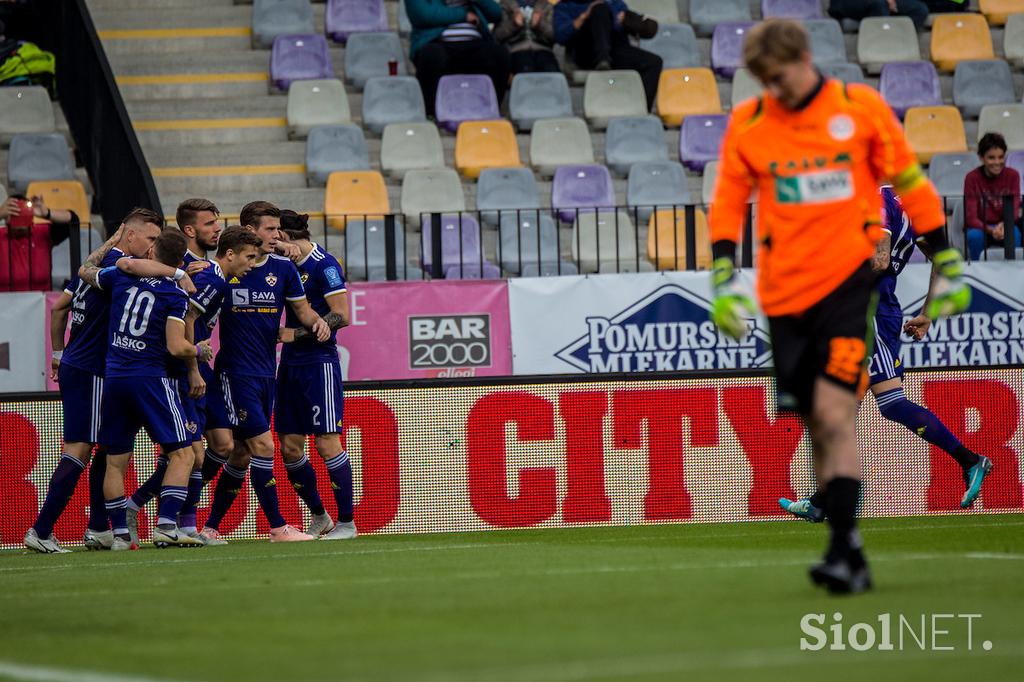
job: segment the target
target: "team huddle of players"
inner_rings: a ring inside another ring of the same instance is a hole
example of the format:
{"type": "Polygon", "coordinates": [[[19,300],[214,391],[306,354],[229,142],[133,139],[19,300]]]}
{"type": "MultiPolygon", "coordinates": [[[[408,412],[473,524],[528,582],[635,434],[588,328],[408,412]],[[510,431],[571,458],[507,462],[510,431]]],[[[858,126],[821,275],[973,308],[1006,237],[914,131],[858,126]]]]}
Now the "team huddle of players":
{"type": "Polygon", "coordinates": [[[84,542],[91,549],[127,550],[138,547],[138,511],[155,496],[160,501],[151,540],[157,547],[224,545],[218,527],[241,490],[247,472],[269,525],[271,542],[354,538],[352,468],[342,445],[342,382],[335,331],[348,323],[349,311],[345,277],[338,261],[310,239],[305,217],[258,200],[241,209],[240,224],[222,229],[217,208],[206,199],[188,199],[177,208],[177,229],[165,226],[160,215],[145,209],[132,210],[114,235],[88,257],[55,306],[51,322],[53,378],[59,382],[64,416],[64,449],[35,523],[25,534],[25,547],[43,553],[65,553],[52,531],[89,462],[90,514],[84,542]],[[272,417],[290,483],[311,511],[311,520],[305,531],[290,526],[280,514],[273,464],[272,417]],[[128,498],[123,483],[136,436],[142,427],[161,448],[155,472],[128,498]],[[326,510],[304,445],[310,435],[326,465],[337,509],[336,518],[326,510]],[[197,527],[196,510],[204,485],[217,478],[204,527],[197,527]],[[211,331],[219,324],[220,349],[212,366],[211,331]],[[63,343],[70,312],[71,329],[67,346],[63,343]],[[283,344],[279,369],[277,365],[277,344],[283,344]]]}

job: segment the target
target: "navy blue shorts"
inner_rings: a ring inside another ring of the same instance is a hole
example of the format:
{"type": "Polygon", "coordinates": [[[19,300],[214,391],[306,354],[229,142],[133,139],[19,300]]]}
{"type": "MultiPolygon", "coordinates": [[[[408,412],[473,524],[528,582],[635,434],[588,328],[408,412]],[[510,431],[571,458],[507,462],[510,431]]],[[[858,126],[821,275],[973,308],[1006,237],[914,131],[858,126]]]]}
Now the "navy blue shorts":
{"type": "Polygon", "coordinates": [[[342,378],[339,361],[289,366],[283,365],[279,368],[277,384],[277,402],[275,410],[275,431],[280,434],[316,435],[342,432],[343,403],[342,378]]]}
{"type": "Polygon", "coordinates": [[[176,387],[183,410],[183,417],[187,430],[191,437],[192,442],[202,441],[203,425],[205,421],[205,417],[201,417],[198,401],[189,395],[190,391],[188,377],[171,379],[172,384],[176,387]]]}
{"type": "Polygon", "coordinates": [[[206,395],[201,399],[205,402],[204,431],[215,429],[232,429],[234,424],[229,413],[229,406],[224,392],[226,377],[222,374],[216,374],[208,368],[204,370],[202,365],[200,369],[207,384],[206,395]]]}
{"type": "Polygon", "coordinates": [[[874,385],[893,378],[902,378],[904,370],[899,356],[903,321],[902,316],[882,315],[875,315],[874,320],[874,331],[875,335],[874,352],[870,359],[869,368],[869,385],[874,385]]]}
{"type": "Polygon", "coordinates": [[[61,363],[58,369],[58,380],[63,411],[63,435],[65,443],[97,443],[99,439],[104,378],[90,372],[61,363]]]}
{"type": "Polygon", "coordinates": [[[270,431],[270,424],[273,413],[275,397],[275,379],[271,377],[259,377],[221,374],[221,385],[224,395],[224,402],[236,439],[246,440],[270,431]]]}
{"type": "Polygon", "coordinates": [[[133,452],[136,435],[141,428],[145,428],[152,441],[160,445],[164,453],[191,447],[192,438],[185,424],[181,402],[174,382],[165,377],[107,377],[104,383],[99,441],[106,451],[112,454],[124,454],[133,452]]]}

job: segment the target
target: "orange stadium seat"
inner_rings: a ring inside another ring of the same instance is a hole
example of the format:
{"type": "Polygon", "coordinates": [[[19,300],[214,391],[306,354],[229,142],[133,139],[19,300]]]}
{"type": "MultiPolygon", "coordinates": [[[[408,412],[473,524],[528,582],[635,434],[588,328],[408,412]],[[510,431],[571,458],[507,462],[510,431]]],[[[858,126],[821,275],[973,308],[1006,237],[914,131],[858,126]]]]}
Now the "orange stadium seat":
{"type": "MultiPolygon", "coordinates": [[[[685,212],[681,207],[675,210],[664,209],[653,212],[648,222],[647,257],[658,269],[668,269],[685,270],[687,253],[685,212]]],[[[695,208],[696,265],[698,269],[710,269],[712,262],[711,246],[707,221],[704,211],[695,208]]]]}
{"type": "Polygon", "coordinates": [[[89,224],[91,211],[89,201],[82,183],[76,180],[58,180],[54,181],[34,181],[29,184],[26,191],[27,197],[41,196],[48,208],[70,210],[78,216],[80,223],[84,226],[89,224]]]}
{"type": "Polygon", "coordinates": [[[660,76],[656,100],[658,113],[666,126],[679,127],[684,117],[693,114],[716,114],[722,112],[719,92],[714,74],[709,68],[679,68],[664,70],[660,76]]]}
{"type": "Polygon", "coordinates": [[[980,11],[992,26],[1000,26],[1005,24],[1009,16],[1013,14],[1024,13],[1024,0],[980,0],[979,5],[980,11]]]}
{"type": "Polygon", "coordinates": [[[931,107],[911,107],[906,112],[904,126],[907,139],[922,164],[927,164],[933,155],[939,153],[968,151],[964,125],[959,110],[953,106],[933,106],[931,107]]]}
{"type": "Polygon", "coordinates": [[[325,195],[325,205],[324,209],[328,226],[344,230],[348,216],[363,218],[381,218],[390,212],[387,190],[382,175],[377,171],[341,171],[331,173],[328,178],[325,195]]]}
{"type": "Polygon", "coordinates": [[[487,120],[483,121],[465,121],[459,124],[457,132],[455,150],[455,166],[462,175],[468,178],[477,178],[483,168],[502,167],[520,167],[521,163],[516,135],[510,122],[506,120],[487,120]]]}
{"type": "Polygon", "coordinates": [[[934,14],[930,46],[931,58],[939,70],[952,71],[960,61],[973,60],[993,59],[994,55],[992,42],[988,24],[980,14],[934,14]]]}

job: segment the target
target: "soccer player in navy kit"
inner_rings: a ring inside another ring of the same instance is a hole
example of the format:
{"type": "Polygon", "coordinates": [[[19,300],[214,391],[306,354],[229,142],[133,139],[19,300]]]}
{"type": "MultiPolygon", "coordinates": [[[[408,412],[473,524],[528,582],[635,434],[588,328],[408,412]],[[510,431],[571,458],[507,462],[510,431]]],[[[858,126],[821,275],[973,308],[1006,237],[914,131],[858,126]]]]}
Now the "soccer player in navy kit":
{"type": "Polygon", "coordinates": [[[246,276],[229,280],[220,318],[221,351],[216,357],[215,370],[233,428],[235,447],[219,478],[203,535],[217,537],[220,522],[241,489],[246,468],[252,465],[251,483],[270,526],[271,542],[311,540],[315,538],[288,525],[280,512],[273,469],[274,443],[270,428],[275,395],[276,351],[279,335],[281,314],[287,303],[303,326],[312,330],[320,342],[330,337],[330,328],[309,305],[297,270],[291,260],[274,254],[280,238],[280,210],[272,204],[260,201],[245,205],[240,214],[241,223],[261,238],[263,257],[246,276]]]}
{"type": "MultiPolygon", "coordinates": [[[[961,501],[961,508],[969,508],[979,495],[984,478],[992,468],[992,461],[967,449],[930,410],[907,399],[902,388],[903,367],[899,357],[901,331],[916,340],[923,339],[932,321],[922,312],[904,324],[902,309],[895,292],[898,275],[903,271],[916,246],[925,252],[926,245],[918,240],[908,217],[891,187],[887,185],[880,189],[884,207],[884,234],[871,261],[873,271],[880,273],[877,285],[879,297],[874,319],[875,348],[869,364],[869,390],[874,394],[881,416],[904,426],[923,439],[947,452],[961,467],[966,489],[961,501]]],[[[783,509],[812,522],[821,522],[825,517],[822,500],[823,491],[819,490],[808,499],[796,501],[780,498],[779,502],[783,509]]],[[[928,299],[921,309],[928,310],[928,299]]]]}
{"type": "Polygon", "coordinates": [[[297,264],[309,303],[331,328],[332,333],[324,342],[317,341],[300,324],[291,309],[286,312],[286,327],[282,332],[283,347],[278,375],[275,423],[288,476],[297,493],[309,507],[312,518],[306,534],[330,540],[355,538],[356,530],[353,520],[353,488],[351,463],[341,443],[343,397],[341,372],[334,332],[349,323],[349,308],[346,284],[341,264],[329,253],[311,241],[307,224],[308,216],[285,210],[281,217],[282,231],[291,243],[299,248],[301,256],[297,264]],[[338,523],[334,522],[326,511],[317,489],[315,472],[304,450],[307,435],[314,435],[316,448],[327,468],[338,511],[338,523]]]}
{"type": "MultiPolygon", "coordinates": [[[[52,311],[51,330],[53,351],[52,376],[58,381],[62,400],[64,452],[50,480],[46,497],[35,523],[26,533],[24,543],[27,548],[43,553],[65,552],[52,534],[53,526],[66,507],[99,439],[100,415],[107,347],[109,297],[103,292],[83,281],[76,274],[66,286],[52,311]],[[71,314],[71,336],[65,348],[64,335],[69,310],[71,314]]],[[[113,236],[88,257],[105,268],[124,256],[145,257],[160,234],[163,221],[159,215],[146,209],[135,209],[129,213],[113,236]]],[[[89,472],[90,516],[84,540],[88,549],[109,549],[113,540],[104,504],[103,487],[105,455],[97,451],[89,472]]]]}

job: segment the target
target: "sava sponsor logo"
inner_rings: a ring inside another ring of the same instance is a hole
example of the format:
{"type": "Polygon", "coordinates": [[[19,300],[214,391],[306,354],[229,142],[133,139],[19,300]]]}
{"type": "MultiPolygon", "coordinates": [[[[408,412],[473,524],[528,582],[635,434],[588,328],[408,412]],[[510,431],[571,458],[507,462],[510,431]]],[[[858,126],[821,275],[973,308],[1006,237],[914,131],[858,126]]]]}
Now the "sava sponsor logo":
{"type": "Polygon", "coordinates": [[[748,320],[749,331],[739,343],[722,335],[709,319],[710,302],[677,285],[666,285],[656,290],[611,318],[593,316],[585,318],[586,332],[575,341],[556,353],[556,357],[581,371],[589,373],[732,369],[765,367],[771,363],[767,331],[759,327],[758,320],[748,320]]]}
{"type": "MultiPolygon", "coordinates": [[[[943,318],[933,322],[925,338],[921,342],[901,343],[900,358],[905,367],[911,368],[992,365],[1024,365],[1024,304],[995,289],[989,284],[973,277],[966,276],[973,290],[972,302],[968,311],[960,315],[943,318]]],[[[903,308],[905,320],[911,318],[923,307],[922,297],[903,308]]]]}
{"type": "Polygon", "coordinates": [[[251,291],[248,289],[243,288],[232,290],[232,305],[264,305],[276,303],[276,297],[274,292],[270,291],[251,291]]]}
{"type": "Polygon", "coordinates": [[[115,333],[113,338],[112,345],[113,347],[126,350],[139,351],[144,351],[147,347],[147,343],[143,340],[115,333]]]}

